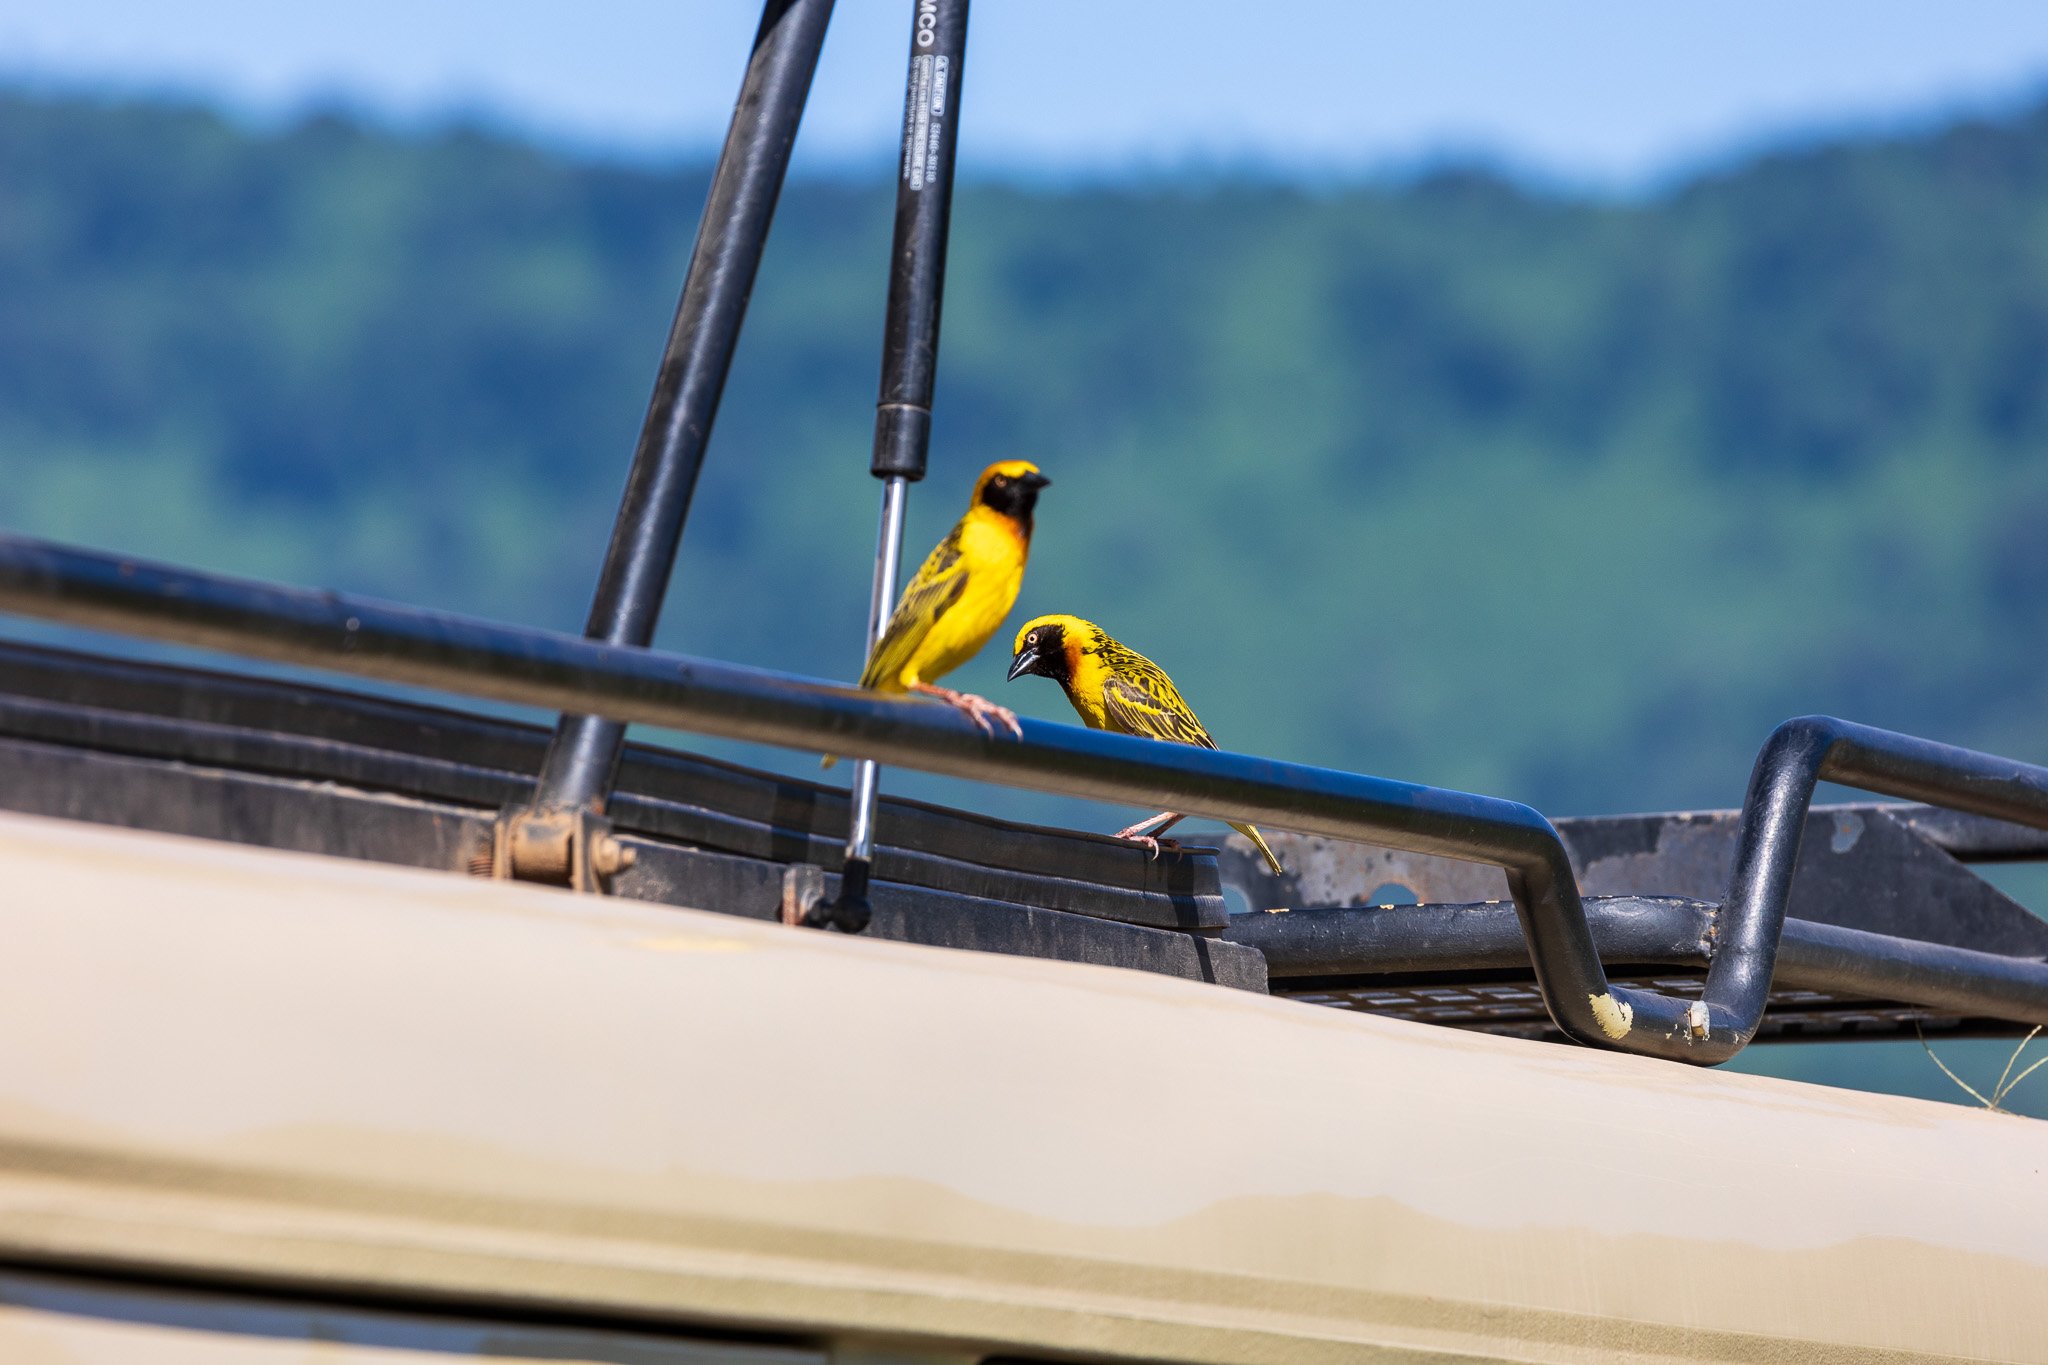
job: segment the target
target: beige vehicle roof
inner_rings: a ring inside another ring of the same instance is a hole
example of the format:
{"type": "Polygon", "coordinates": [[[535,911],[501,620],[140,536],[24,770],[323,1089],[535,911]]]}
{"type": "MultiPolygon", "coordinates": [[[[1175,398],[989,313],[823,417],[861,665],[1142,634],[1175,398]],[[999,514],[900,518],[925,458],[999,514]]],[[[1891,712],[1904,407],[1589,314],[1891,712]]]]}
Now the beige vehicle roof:
{"type": "Polygon", "coordinates": [[[874,941],[485,881],[0,814],[0,1257],[15,1265],[141,1268],[286,1290],[298,1286],[988,1351],[1196,1361],[1854,1359],[1967,1356],[2048,1361],[2048,1204],[2042,1127],[2008,1116],[1393,1021],[1113,969],[874,941]]]}

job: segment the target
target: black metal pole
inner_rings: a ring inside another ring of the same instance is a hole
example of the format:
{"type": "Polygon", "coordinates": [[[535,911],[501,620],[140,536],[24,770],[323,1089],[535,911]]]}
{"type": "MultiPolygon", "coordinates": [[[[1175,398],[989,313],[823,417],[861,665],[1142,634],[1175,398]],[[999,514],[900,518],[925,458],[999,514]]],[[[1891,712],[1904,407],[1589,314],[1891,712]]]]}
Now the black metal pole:
{"type": "MultiPolygon", "coordinates": [[[[866,641],[870,650],[883,634],[896,593],[907,485],[923,478],[927,465],[969,0],[915,0],[882,365],[870,472],[884,484],[866,641]]],[[[853,932],[865,927],[879,772],[873,760],[861,759],[854,766],[849,828],[839,902],[819,913],[818,920],[853,932]]]]}
{"type": "MultiPolygon", "coordinates": [[[[587,622],[585,636],[611,644],[647,646],[652,640],[694,490],[833,5],[833,0],[768,0],[696,237],[695,245],[587,622]]],[[[586,715],[563,716],[541,771],[535,802],[537,810],[602,810],[611,796],[626,729],[616,720],[586,715]]]]}
{"type": "Polygon", "coordinates": [[[926,470],[959,121],[958,112],[969,11],[969,0],[916,0],[910,58],[880,387],[871,466],[875,478],[923,479],[926,470]]]}

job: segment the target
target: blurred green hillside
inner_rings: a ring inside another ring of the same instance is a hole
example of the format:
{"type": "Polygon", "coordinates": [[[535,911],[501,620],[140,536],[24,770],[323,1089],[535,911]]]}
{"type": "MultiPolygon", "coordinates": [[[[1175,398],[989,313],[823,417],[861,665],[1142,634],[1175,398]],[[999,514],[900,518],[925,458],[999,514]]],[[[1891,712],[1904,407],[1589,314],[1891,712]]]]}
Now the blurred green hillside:
{"type": "MultiPolygon", "coordinates": [[[[2041,760],[2048,742],[2048,109],[2018,118],[1768,156],[1639,202],[1569,199],[1468,170],[1316,192],[1253,182],[1048,191],[976,184],[960,194],[948,288],[933,476],[913,497],[913,555],[943,531],[985,461],[1028,454],[1054,476],[1020,610],[1086,613],[1169,666],[1227,746],[1517,797],[1558,813],[1735,803],[1762,736],[1785,715],[1818,710],[2041,760]]],[[[257,133],[195,107],[0,96],[0,525],[235,571],[372,592],[557,627],[578,627],[695,228],[707,167],[661,172],[577,160],[472,130],[403,137],[328,117],[257,133]]],[[[817,675],[855,673],[876,490],[866,471],[892,197],[887,184],[799,182],[785,195],[683,554],[664,644],[817,675]]],[[[1066,718],[1056,689],[1003,682],[988,656],[964,682],[1042,716],[1066,718]]]]}

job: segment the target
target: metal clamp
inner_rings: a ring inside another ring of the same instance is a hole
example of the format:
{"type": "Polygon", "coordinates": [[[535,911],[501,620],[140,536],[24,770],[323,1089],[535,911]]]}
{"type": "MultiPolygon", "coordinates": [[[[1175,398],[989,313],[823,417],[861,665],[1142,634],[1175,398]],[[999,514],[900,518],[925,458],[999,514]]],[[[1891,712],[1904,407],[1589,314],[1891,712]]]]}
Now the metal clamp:
{"type": "Polygon", "coordinates": [[[489,872],[494,879],[529,881],[562,886],[581,892],[598,893],[609,891],[613,878],[635,865],[637,851],[620,840],[607,819],[587,811],[541,811],[519,804],[502,809],[495,821],[489,872]]]}

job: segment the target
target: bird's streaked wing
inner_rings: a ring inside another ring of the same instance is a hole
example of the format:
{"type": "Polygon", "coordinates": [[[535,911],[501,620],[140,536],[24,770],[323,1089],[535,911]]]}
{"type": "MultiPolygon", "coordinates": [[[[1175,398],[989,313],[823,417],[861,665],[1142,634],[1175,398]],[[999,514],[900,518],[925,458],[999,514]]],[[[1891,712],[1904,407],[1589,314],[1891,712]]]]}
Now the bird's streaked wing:
{"type": "Polygon", "coordinates": [[[960,547],[961,532],[958,526],[932,551],[902,595],[881,639],[872,651],[861,679],[861,687],[872,687],[900,673],[935,620],[963,594],[967,586],[967,568],[960,547]]]}
{"type": "Polygon", "coordinates": [[[1110,727],[1123,732],[1214,749],[1216,745],[1166,675],[1139,655],[1127,660],[1117,660],[1103,687],[1103,705],[1110,727]]]}

